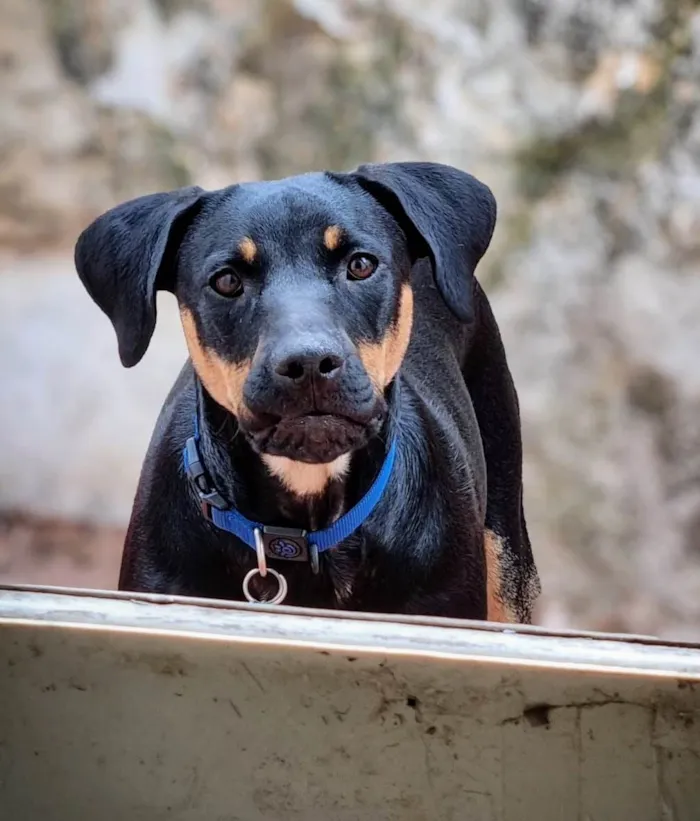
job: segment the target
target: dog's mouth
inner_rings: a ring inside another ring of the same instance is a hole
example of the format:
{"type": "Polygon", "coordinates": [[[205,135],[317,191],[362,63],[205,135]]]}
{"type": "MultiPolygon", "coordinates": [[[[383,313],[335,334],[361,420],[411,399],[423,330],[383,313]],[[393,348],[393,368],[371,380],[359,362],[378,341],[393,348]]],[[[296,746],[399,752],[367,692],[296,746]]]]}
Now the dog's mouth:
{"type": "Polygon", "coordinates": [[[342,415],[313,410],[301,415],[289,417],[280,417],[267,414],[248,420],[247,424],[241,420],[241,428],[259,453],[286,457],[292,460],[315,464],[330,463],[341,456],[364,446],[380,429],[384,414],[381,410],[368,420],[361,420],[342,415]]]}

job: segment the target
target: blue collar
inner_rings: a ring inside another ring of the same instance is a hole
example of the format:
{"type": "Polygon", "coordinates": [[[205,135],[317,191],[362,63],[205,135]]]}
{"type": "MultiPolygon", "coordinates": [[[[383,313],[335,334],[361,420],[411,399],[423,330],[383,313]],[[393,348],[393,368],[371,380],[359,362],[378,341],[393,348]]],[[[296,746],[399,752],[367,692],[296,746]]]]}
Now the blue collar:
{"type": "Polygon", "coordinates": [[[314,573],[318,572],[320,554],[338,545],[360,527],[372,513],[389,483],[395,460],[397,440],[393,438],[381,469],[367,492],[359,502],[329,527],[318,531],[308,532],[303,529],[271,527],[248,519],[234,508],[227,505],[208,477],[199,450],[199,422],[195,415],[194,436],[187,439],[183,454],[185,470],[200,500],[205,517],[219,528],[236,536],[250,548],[256,551],[260,537],[266,554],[270,558],[301,562],[310,561],[314,573]]]}

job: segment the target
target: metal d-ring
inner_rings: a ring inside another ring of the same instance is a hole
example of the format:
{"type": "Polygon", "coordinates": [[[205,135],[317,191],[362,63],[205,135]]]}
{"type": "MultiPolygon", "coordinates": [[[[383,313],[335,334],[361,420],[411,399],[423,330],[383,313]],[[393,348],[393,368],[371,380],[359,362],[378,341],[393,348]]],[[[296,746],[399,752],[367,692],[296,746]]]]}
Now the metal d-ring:
{"type": "Polygon", "coordinates": [[[315,576],[319,573],[320,566],[319,559],[319,551],[318,546],[314,543],[309,543],[309,549],[310,561],[312,572],[315,576]]]}
{"type": "Polygon", "coordinates": [[[276,579],[278,584],[278,590],[273,598],[265,600],[257,599],[250,593],[249,584],[252,578],[257,574],[263,575],[258,568],[253,568],[248,572],[244,578],[242,587],[244,595],[247,601],[253,603],[279,604],[283,602],[287,595],[288,591],[288,585],[286,580],[282,574],[272,568],[267,568],[266,573],[268,573],[276,579]]]}
{"type": "Polygon", "coordinates": [[[285,577],[273,568],[268,568],[267,565],[263,539],[261,530],[257,528],[254,531],[255,544],[258,566],[252,569],[245,575],[242,586],[244,595],[247,601],[253,603],[279,604],[286,598],[288,591],[288,585],[285,577]],[[251,593],[249,587],[251,579],[258,574],[264,578],[270,573],[276,580],[278,584],[278,590],[273,598],[266,600],[256,599],[251,593]]]}
{"type": "Polygon", "coordinates": [[[255,528],[254,533],[255,545],[258,565],[257,570],[263,578],[267,575],[268,570],[267,566],[266,557],[262,532],[259,528],[255,528]]]}

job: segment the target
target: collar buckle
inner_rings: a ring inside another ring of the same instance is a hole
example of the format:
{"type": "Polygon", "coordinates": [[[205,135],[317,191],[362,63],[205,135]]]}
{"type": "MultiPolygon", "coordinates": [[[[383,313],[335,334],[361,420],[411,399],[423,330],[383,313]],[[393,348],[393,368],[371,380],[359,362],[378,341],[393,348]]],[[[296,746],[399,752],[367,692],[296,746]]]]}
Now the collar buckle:
{"type": "Polygon", "coordinates": [[[186,472],[202,506],[202,511],[206,518],[211,519],[210,507],[214,507],[222,510],[227,508],[226,502],[212,485],[201,460],[195,437],[189,437],[186,441],[184,459],[186,472]]]}

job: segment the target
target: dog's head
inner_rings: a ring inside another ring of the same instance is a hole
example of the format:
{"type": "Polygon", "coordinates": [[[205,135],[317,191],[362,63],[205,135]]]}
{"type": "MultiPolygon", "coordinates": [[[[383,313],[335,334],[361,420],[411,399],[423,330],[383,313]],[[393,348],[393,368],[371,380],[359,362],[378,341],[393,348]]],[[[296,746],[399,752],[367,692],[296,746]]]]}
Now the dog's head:
{"type": "Polygon", "coordinates": [[[143,357],[156,324],[156,290],[167,289],[176,295],[192,363],[208,393],[239,420],[240,427],[260,453],[310,463],[331,463],[365,443],[379,429],[386,412],[385,391],[397,373],[408,346],[414,309],[409,272],[416,258],[430,257],[438,289],[451,310],[465,322],[471,317],[471,277],[490,240],[495,220],[495,203],[489,189],[468,174],[446,166],[419,162],[364,166],[348,174],[315,173],[273,182],[249,183],[210,192],[194,187],[139,198],[118,206],[97,219],[80,235],[75,252],[76,269],[89,293],[114,324],[122,363],[130,368],[143,357]]]}

